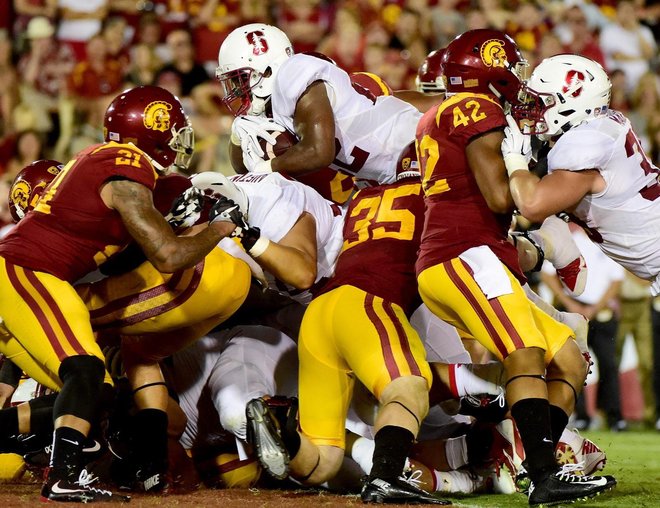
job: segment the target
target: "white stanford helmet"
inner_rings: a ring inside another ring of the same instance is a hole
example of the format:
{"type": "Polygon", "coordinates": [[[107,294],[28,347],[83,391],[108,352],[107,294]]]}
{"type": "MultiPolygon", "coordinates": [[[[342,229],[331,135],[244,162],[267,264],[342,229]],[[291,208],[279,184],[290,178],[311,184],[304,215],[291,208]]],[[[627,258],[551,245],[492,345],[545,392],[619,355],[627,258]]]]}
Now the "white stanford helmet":
{"type": "Polygon", "coordinates": [[[547,140],[564,132],[588,119],[604,114],[609,107],[611,83],[606,73],[600,64],[586,57],[570,54],[563,54],[544,59],[536,68],[525,86],[523,105],[513,107],[513,114],[519,120],[531,120],[531,133],[537,135],[542,139],[547,140]]]}
{"type": "Polygon", "coordinates": [[[224,196],[230,199],[239,206],[240,210],[247,219],[249,208],[249,202],[247,196],[244,191],[231,180],[221,173],[210,171],[194,174],[190,179],[193,186],[203,191],[205,196],[214,199],[224,196]]]}
{"type": "Polygon", "coordinates": [[[216,78],[220,81],[224,91],[223,103],[237,116],[246,114],[259,115],[263,113],[273,91],[274,77],[281,64],[293,54],[292,44],[284,32],[273,26],[261,23],[255,23],[242,26],[234,30],[226,37],[219,50],[216,78]]]}

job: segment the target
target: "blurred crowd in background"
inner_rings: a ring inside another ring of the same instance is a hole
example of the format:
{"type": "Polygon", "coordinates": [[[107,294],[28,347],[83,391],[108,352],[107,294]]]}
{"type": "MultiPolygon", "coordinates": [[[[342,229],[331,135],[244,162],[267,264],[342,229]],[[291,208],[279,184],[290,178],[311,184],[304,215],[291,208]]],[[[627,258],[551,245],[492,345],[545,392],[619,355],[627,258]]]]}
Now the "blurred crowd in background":
{"type": "Polygon", "coordinates": [[[660,93],[656,41],[660,5],[645,5],[645,1],[593,1],[403,0],[0,0],[0,174],[6,182],[31,161],[45,156],[64,161],[90,143],[100,141],[103,112],[112,97],[127,87],[146,84],[163,86],[182,98],[193,122],[198,140],[194,170],[225,170],[228,164],[224,140],[232,119],[217,101],[220,90],[214,78],[218,48],[226,35],[236,27],[249,22],[265,22],[277,25],[288,34],[297,52],[317,51],[332,57],[344,70],[374,72],[396,89],[413,88],[415,73],[429,51],[440,48],[467,29],[490,27],[503,30],[513,36],[532,64],[559,52],[581,53],[602,63],[613,79],[613,107],[627,113],[656,163],[660,158],[660,93]]]}

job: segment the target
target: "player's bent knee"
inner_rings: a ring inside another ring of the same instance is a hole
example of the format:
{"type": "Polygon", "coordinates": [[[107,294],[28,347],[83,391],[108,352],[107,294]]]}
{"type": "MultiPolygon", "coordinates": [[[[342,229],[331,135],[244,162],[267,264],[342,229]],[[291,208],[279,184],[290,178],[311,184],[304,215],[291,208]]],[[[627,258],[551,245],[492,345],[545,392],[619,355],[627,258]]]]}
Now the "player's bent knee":
{"type": "Polygon", "coordinates": [[[310,485],[319,485],[334,478],[337,474],[342,465],[344,454],[344,450],[340,448],[332,446],[319,446],[318,448],[320,456],[318,465],[310,477],[305,480],[303,484],[310,485]]]}

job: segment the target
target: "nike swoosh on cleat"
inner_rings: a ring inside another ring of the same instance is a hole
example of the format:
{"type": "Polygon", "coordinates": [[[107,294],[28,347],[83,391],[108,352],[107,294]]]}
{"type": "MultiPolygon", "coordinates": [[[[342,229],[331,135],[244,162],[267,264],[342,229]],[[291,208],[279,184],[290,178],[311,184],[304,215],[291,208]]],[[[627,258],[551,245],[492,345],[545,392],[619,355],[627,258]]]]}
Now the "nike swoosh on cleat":
{"type": "Polygon", "coordinates": [[[83,489],[68,489],[59,487],[59,481],[58,481],[50,487],[50,491],[53,493],[58,494],[66,494],[84,492],[83,489]]]}
{"type": "Polygon", "coordinates": [[[96,452],[100,450],[101,448],[101,446],[99,442],[95,440],[94,441],[94,445],[90,447],[84,448],[83,447],[83,452],[90,453],[96,452]]]}

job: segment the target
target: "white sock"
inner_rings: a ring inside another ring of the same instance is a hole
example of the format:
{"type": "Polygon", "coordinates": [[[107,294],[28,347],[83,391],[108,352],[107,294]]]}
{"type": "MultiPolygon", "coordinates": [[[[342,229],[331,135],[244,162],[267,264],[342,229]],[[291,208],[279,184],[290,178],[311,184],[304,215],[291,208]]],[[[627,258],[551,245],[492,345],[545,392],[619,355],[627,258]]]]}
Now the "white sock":
{"type": "Polygon", "coordinates": [[[351,450],[351,457],[362,469],[367,475],[370,474],[373,463],[373,455],[375,447],[375,443],[373,440],[363,437],[359,437],[354,443],[351,450]]]}
{"type": "Polygon", "coordinates": [[[483,478],[475,475],[474,477],[467,472],[463,471],[453,471],[447,472],[432,470],[434,476],[436,492],[455,493],[472,493],[482,487],[484,482],[483,478]]]}
{"type": "Polygon", "coordinates": [[[499,395],[502,390],[499,386],[481,378],[473,373],[471,364],[449,364],[450,388],[455,397],[459,397],[471,394],[486,394],[499,395]]]}
{"type": "Polygon", "coordinates": [[[575,432],[565,428],[561,436],[559,441],[564,443],[568,445],[577,453],[582,448],[582,444],[584,440],[580,435],[575,432]]]}
{"type": "Polygon", "coordinates": [[[447,439],[445,445],[445,451],[447,462],[451,470],[456,470],[468,463],[468,453],[467,449],[466,436],[459,436],[459,437],[447,439]]]}

